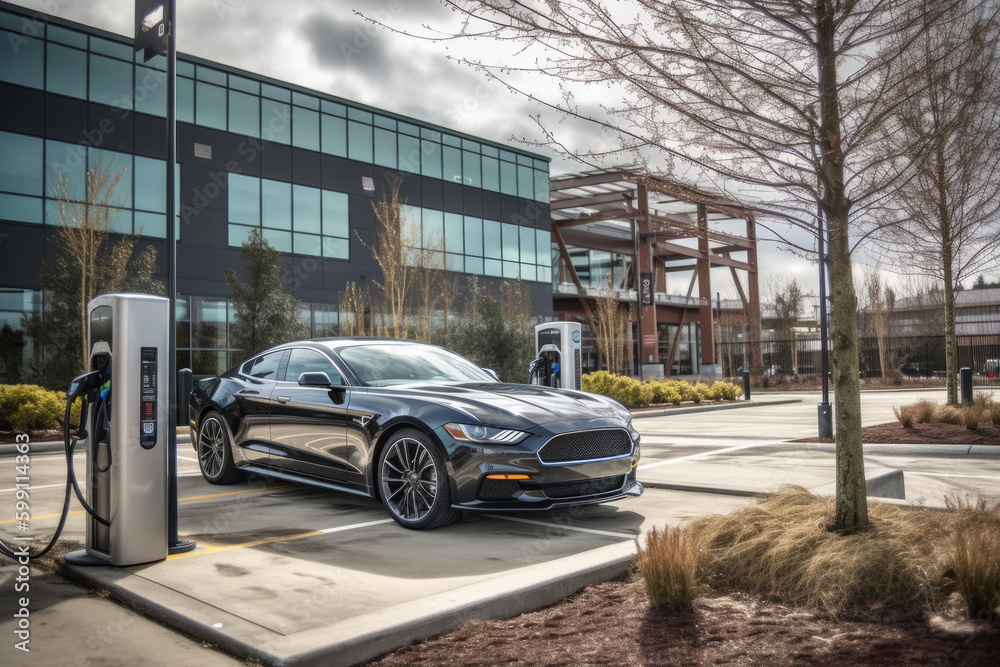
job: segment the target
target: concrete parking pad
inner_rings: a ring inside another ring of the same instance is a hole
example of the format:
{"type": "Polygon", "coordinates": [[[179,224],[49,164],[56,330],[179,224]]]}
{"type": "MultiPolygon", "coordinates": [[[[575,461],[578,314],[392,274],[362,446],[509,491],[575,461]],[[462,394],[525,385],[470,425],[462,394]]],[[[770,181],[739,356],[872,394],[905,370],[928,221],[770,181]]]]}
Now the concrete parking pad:
{"type": "MultiPolygon", "coordinates": [[[[309,664],[349,664],[378,655],[404,636],[413,638],[450,629],[470,618],[506,616],[553,602],[583,586],[624,572],[634,553],[634,538],[650,527],[736,507],[746,499],[651,490],[639,499],[544,513],[486,516],[433,531],[409,531],[390,521],[378,502],[300,486],[268,487],[252,481],[243,492],[218,497],[209,492],[181,504],[181,524],[186,536],[199,542],[198,551],[172,556],[163,562],[122,570],[111,568],[71,568],[74,577],[111,591],[112,595],[181,630],[217,643],[237,655],[255,654],[265,660],[309,664]],[[359,618],[383,629],[377,637],[358,643],[359,618]]],[[[192,478],[184,486],[199,483],[192,478]]]]}

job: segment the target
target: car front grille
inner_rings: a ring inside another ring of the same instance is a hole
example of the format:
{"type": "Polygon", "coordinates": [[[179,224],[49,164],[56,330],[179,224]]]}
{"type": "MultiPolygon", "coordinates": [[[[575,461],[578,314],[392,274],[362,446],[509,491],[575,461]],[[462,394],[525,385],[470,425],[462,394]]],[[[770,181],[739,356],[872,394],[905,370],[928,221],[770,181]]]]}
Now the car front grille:
{"type": "Polygon", "coordinates": [[[520,487],[517,481],[496,479],[485,479],[481,482],[477,496],[479,500],[490,500],[509,499],[515,497],[520,491],[520,487]]]}
{"type": "Polygon", "coordinates": [[[625,476],[615,476],[611,477],[599,478],[578,482],[563,483],[547,486],[544,490],[545,496],[552,499],[577,497],[598,495],[616,490],[622,487],[625,481],[625,476]]]}
{"type": "Polygon", "coordinates": [[[539,449],[538,456],[542,463],[559,463],[571,461],[586,461],[627,455],[631,452],[632,444],[630,436],[625,429],[609,429],[569,433],[555,436],[539,449]]]}

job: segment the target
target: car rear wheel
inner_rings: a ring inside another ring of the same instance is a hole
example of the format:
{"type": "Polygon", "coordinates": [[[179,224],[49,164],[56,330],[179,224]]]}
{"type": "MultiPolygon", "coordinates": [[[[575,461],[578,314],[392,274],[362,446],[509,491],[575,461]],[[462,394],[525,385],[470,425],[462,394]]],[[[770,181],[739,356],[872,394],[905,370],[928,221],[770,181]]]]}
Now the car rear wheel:
{"type": "Polygon", "coordinates": [[[212,484],[223,485],[231,484],[241,481],[246,474],[236,467],[233,458],[228,432],[221,415],[216,412],[210,412],[203,420],[198,433],[198,454],[201,471],[205,479],[212,484]]]}
{"type": "Polygon", "coordinates": [[[443,459],[427,436],[417,430],[407,429],[395,433],[381,450],[378,463],[378,479],[381,501],[394,520],[404,527],[412,529],[431,529],[452,523],[461,515],[451,509],[450,486],[447,472],[443,459]]]}

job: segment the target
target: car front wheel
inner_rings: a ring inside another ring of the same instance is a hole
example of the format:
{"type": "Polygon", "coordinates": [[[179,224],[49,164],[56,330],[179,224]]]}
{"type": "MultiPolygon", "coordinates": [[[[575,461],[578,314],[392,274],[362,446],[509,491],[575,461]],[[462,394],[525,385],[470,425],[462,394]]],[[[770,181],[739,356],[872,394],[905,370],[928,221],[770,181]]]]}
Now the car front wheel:
{"type": "Polygon", "coordinates": [[[444,462],[434,445],[424,433],[411,429],[396,432],[381,450],[378,463],[378,484],[382,503],[394,520],[404,527],[412,529],[431,529],[446,525],[456,520],[460,515],[451,508],[449,480],[444,462]]]}

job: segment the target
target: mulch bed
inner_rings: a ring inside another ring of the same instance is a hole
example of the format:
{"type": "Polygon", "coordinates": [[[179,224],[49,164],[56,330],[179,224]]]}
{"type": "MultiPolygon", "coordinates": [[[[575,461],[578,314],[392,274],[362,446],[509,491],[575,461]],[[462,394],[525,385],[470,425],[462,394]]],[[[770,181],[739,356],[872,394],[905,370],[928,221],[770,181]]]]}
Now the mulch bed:
{"type": "MultiPolygon", "coordinates": [[[[908,429],[904,428],[897,422],[893,422],[863,427],[862,432],[863,443],[878,444],[949,444],[972,445],[989,445],[1000,446],[1000,428],[990,427],[991,422],[985,421],[986,425],[972,431],[961,425],[935,423],[917,424],[908,429]]],[[[834,439],[813,437],[795,440],[790,442],[813,443],[833,443],[834,439]]]]}
{"type": "Polygon", "coordinates": [[[411,665],[528,665],[537,666],[616,665],[831,665],[908,665],[951,664],[969,666],[995,666],[1000,652],[1000,623],[900,621],[835,621],[817,614],[773,603],[717,597],[698,600],[695,614],[651,609],[639,583],[617,581],[595,585],[551,607],[502,621],[472,621],[453,633],[396,651],[373,664],[382,666],[411,665]]]}

